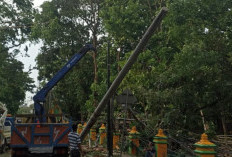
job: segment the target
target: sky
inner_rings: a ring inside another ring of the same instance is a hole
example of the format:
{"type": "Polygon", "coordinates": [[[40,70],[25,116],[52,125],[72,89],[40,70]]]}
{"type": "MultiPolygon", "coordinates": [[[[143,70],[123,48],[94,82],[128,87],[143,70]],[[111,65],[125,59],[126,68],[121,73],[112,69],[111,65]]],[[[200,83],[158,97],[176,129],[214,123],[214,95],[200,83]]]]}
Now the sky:
{"type": "Polygon", "coordinates": [[[50,0],[33,0],[34,6],[35,8],[39,8],[40,5],[45,1],[52,1],[50,0]]]}
{"type": "MultiPolygon", "coordinates": [[[[26,43],[20,46],[20,54],[16,58],[24,64],[24,71],[28,71],[30,67],[31,68],[32,68],[36,66],[36,62],[35,59],[39,52],[40,48],[42,45],[42,43],[41,42],[37,44],[33,44],[29,42],[26,43]],[[26,54],[25,49],[24,51],[26,45],[28,46],[28,50],[27,54],[30,56],[28,57],[25,55],[26,54]]],[[[33,103],[33,99],[31,98],[35,95],[33,93],[27,92],[26,95],[25,105],[29,105],[33,103]]],[[[38,86],[38,79],[37,81],[38,71],[34,69],[31,72],[30,77],[35,81],[35,85],[38,86]]],[[[33,3],[35,8],[39,9],[39,6],[46,0],[34,0],[33,3]]]]}

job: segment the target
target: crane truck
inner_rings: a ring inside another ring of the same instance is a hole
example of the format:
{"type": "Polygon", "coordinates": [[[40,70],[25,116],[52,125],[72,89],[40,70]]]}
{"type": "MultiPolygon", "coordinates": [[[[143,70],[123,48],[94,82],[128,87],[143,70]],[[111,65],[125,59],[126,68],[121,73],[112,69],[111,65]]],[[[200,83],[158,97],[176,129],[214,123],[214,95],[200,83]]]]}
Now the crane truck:
{"type": "Polygon", "coordinates": [[[45,155],[60,156],[64,157],[68,156],[68,133],[70,132],[72,123],[71,120],[67,121],[65,119],[61,119],[61,121],[57,122],[55,117],[63,117],[59,114],[48,114],[44,107],[45,102],[47,94],[74,66],[76,64],[77,64],[88,51],[96,51],[92,44],[87,44],[79,50],[79,52],[74,55],[54,76],[41,90],[37,92],[35,96],[33,97],[35,114],[29,115],[16,115],[16,119],[21,117],[21,121],[18,122],[15,120],[12,125],[11,130],[11,146],[12,152],[11,156],[13,157],[33,155],[40,155],[38,156],[45,155]]]}

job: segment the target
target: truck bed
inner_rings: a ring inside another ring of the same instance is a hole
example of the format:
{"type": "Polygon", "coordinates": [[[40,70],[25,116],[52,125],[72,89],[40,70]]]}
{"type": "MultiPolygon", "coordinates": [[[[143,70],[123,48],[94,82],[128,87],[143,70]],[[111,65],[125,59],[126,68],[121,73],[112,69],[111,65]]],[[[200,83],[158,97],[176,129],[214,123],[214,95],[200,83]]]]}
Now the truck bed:
{"type": "Polygon", "coordinates": [[[11,147],[13,151],[13,154],[20,154],[25,153],[25,152],[33,154],[33,153],[37,154],[41,154],[45,153],[47,154],[56,153],[67,154],[68,150],[68,133],[70,132],[71,128],[71,122],[69,123],[45,123],[41,124],[35,123],[20,123],[18,124],[14,123],[11,128],[12,133],[11,142],[11,147]],[[23,150],[25,151],[20,153],[19,152],[23,150]],[[24,149],[19,149],[22,148],[24,149]]]}

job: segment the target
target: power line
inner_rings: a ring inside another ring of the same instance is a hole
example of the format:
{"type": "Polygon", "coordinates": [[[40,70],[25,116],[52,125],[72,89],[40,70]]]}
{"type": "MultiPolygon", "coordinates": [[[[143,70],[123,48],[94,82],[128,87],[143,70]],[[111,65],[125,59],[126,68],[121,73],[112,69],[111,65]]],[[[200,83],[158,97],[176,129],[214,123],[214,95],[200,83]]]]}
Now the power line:
{"type": "Polygon", "coordinates": [[[24,25],[20,26],[21,25],[17,26],[4,26],[0,27],[0,29],[6,29],[19,28],[30,28],[34,26],[22,26],[24,25]]]}

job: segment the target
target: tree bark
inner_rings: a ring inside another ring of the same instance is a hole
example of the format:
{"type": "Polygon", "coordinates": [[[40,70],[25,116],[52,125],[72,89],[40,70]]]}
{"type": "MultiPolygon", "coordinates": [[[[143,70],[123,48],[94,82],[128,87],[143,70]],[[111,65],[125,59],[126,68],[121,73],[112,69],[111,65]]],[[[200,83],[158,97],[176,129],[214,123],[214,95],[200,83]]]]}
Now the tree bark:
{"type": "MultiPolygon", "coordinates": [[[[121,47],[119,51],[118,50],[116,54],[118,55],[116,57],[117,63],[121,60],[120,59],[121,47]]],[[[117,71],[120,72],[121,70],[121,66],[120,68],[119,64],[117,64],[117,71]]]]}
{"type": "Polygon", "coordinates": [[[205,120],[205,118],[202,110],[200,110],[200,112],[201,116],[204,129],[205,133],[209,128],[209,127],[205,120]]]}
{"type": "Polygon", "coordinates": [[[221,119],[223,130],[224,135],[227,135],[227,129],[225,120],[225,116],[223,112],[221,112],[221,119]]]}
{"type": "MultiPolygon", "coordinates": [[[[97,71],[98,73],[97,61],[97,49],[98,41],[97,37],[98,33],[98,29],[100,21],[98,20],[100,20],[98,16],[99,16],[99,6],[98,6],[99,4],[94,1],[94,2],[92,1],[91,7],[93,11],[94,9],[93,13],[92,18],[93,16],[91,23],[93,24],[92,31],[93,41],[93,45],[96,49],[96,51],[93,53],[92,58],[93,56],[94,70],[94,83],[97,84],[98,82],[98,76],[97,71]]],[[[97,91],[93,91],[93,106],[97,107],[97,100],[96,98],[98,94],[97,91]]]]}

